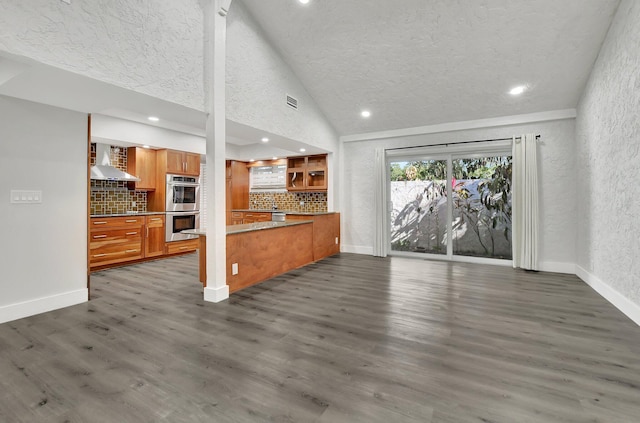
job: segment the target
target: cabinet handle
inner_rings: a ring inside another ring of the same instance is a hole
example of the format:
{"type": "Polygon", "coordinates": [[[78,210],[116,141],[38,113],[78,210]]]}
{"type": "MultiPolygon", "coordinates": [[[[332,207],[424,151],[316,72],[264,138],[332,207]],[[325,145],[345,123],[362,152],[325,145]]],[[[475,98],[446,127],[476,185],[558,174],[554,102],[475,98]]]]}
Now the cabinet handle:
{"type": "Polygon", "coordinates": [[[160,218],[153,218],[149,220],[153,221],[159,221],[162,219],[160,218]]]}
{"type": "Polygon", "coordinates": [[[124,222],[129,223],[134,223],[138,221],[135,219],[131,219],[133,220],[127,220],[124,222]]]}
{"type": "Polygon", "coordinates": [[[139,250],[133,249],[129,250],[125,250],[125,253],[137,252],[139,250]]]}
{"type": "Polygon", "coordinates": [[[99,222],[93,222],[94,225],[103,225],[108,223],[105,221],[101,221],[99,222]]]}
{"type": "Polygon", "coordinates": [[[94,235],[93,238],[96,239],[106,238],[108,236],[106,235],[94,235]]]}
{"type": "Polygon", "coordinates": [[[188,249],[191,247],[189,247],[183,246],[178,248],[181,250],[188,249]]]}
{"type": "Polygon", "coordinates": [[[97,254],[92,256],[95,258],[104,257],[108,255],[109,254],[97,254]]]}
{"type": "Polygon", "coordinates": [[[147,226],[146,231],[146,236],[148,239],[149,235],[149,229],[147,226]]]}
{"type": "Polygon", "coordinates": [[[135,235],[139,232],[135,231],[137,232],[127,232],[126,235],[135,235]]]}

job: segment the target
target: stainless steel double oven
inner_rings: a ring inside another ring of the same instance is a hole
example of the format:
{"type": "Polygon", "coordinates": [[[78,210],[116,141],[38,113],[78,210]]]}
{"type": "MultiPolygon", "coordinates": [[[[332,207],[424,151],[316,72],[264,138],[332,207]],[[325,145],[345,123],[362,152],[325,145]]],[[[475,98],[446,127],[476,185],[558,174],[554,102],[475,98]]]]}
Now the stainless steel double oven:
{"type": "Polygon", "coordinates": [[[199,177],[167,174],[166,179],[166,242],[196,238],[198,236],[184,234],[180,232],[189,229],[199,229],[200,217],[199,209],[200,203],[200,182],[199,177]]]}

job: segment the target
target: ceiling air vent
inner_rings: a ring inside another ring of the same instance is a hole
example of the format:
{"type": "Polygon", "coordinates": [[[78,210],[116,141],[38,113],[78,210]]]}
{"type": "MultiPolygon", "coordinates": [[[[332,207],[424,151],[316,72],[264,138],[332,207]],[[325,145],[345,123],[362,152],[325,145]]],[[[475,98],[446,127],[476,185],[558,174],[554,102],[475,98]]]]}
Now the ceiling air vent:
{"type": "Polygon", "coordinates": [[[293,97],[289,95],[287,95],[286,98],[287,105],[292,108],[297,110],[298,108],[298,100],[293,97]]]}

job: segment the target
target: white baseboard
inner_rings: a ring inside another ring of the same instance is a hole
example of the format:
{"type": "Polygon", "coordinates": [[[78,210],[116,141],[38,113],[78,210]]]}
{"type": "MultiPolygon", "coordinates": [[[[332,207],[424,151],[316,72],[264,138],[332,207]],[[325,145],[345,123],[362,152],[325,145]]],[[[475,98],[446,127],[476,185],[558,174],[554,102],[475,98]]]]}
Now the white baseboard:
{"type": "Polygon", "coordinates": [[[341,247],[341,252],[368,255],[373,255],[373,247],[363,246],[348,245],[342,244],[341,247]]]}
{"type": "Polygon", "coordinates": [[[229,286],[225,285],[221,287],[205,287],[203,291],[203,297],[205,301],[216,303],[223,301],[229,298],[229,286]]]}
{"type": "Polygon", "coordinates": [[[576,266],[574,263],[558,262],[540,262],[539,265],[539,270],[541,271],[559,273],[568,274],[572,274],[572,275],[576,274],[576,266]]]}
{"type": "Polygon", "coordinates": [[[590,273],[576,264],[576,275],[624,314],[640,326],[640,305],[637,304],[628,299],[615,289],[594,275],[590,273]]]}
{"type": "Polygon", "coordinates": [[[3,323],[58,309],[82,303],[88,301],[88,290],[84,288],[79,290],[64,293],[51,296],[3,306],[0,307],[0,323],[3,323]]]}

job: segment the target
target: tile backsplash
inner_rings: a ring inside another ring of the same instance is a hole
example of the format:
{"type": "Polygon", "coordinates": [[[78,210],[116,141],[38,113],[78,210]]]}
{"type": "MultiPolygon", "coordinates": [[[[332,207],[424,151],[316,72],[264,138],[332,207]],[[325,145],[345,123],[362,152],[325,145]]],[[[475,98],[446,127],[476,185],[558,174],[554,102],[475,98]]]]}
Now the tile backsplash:
{"type": "MultiPolygon", "coordinates": [[[[131,211],[140,212],[147,212],[147,192],[127,190],[127,182],[115,181],[105,181],[91,180],[90,195],[90,215],[103,214],[119,214],[131,211]]],[[[122,147],[115,147],[111,146],[111,164],[118,169],[125,171],[127,170],[127,149],[122,147]]],[[[96,154],[95,143],[91,143],[91,165],[95,165],[95,156],[96,154]]]]}
{"type": "Polygon", "coordinates": [[[327,192],[250,192],[249,199],[250,209],[258,210],[263,209],[272,209],[274,202],[278,210],[282,210],[304,212],[327,212],[327,192]]]}

